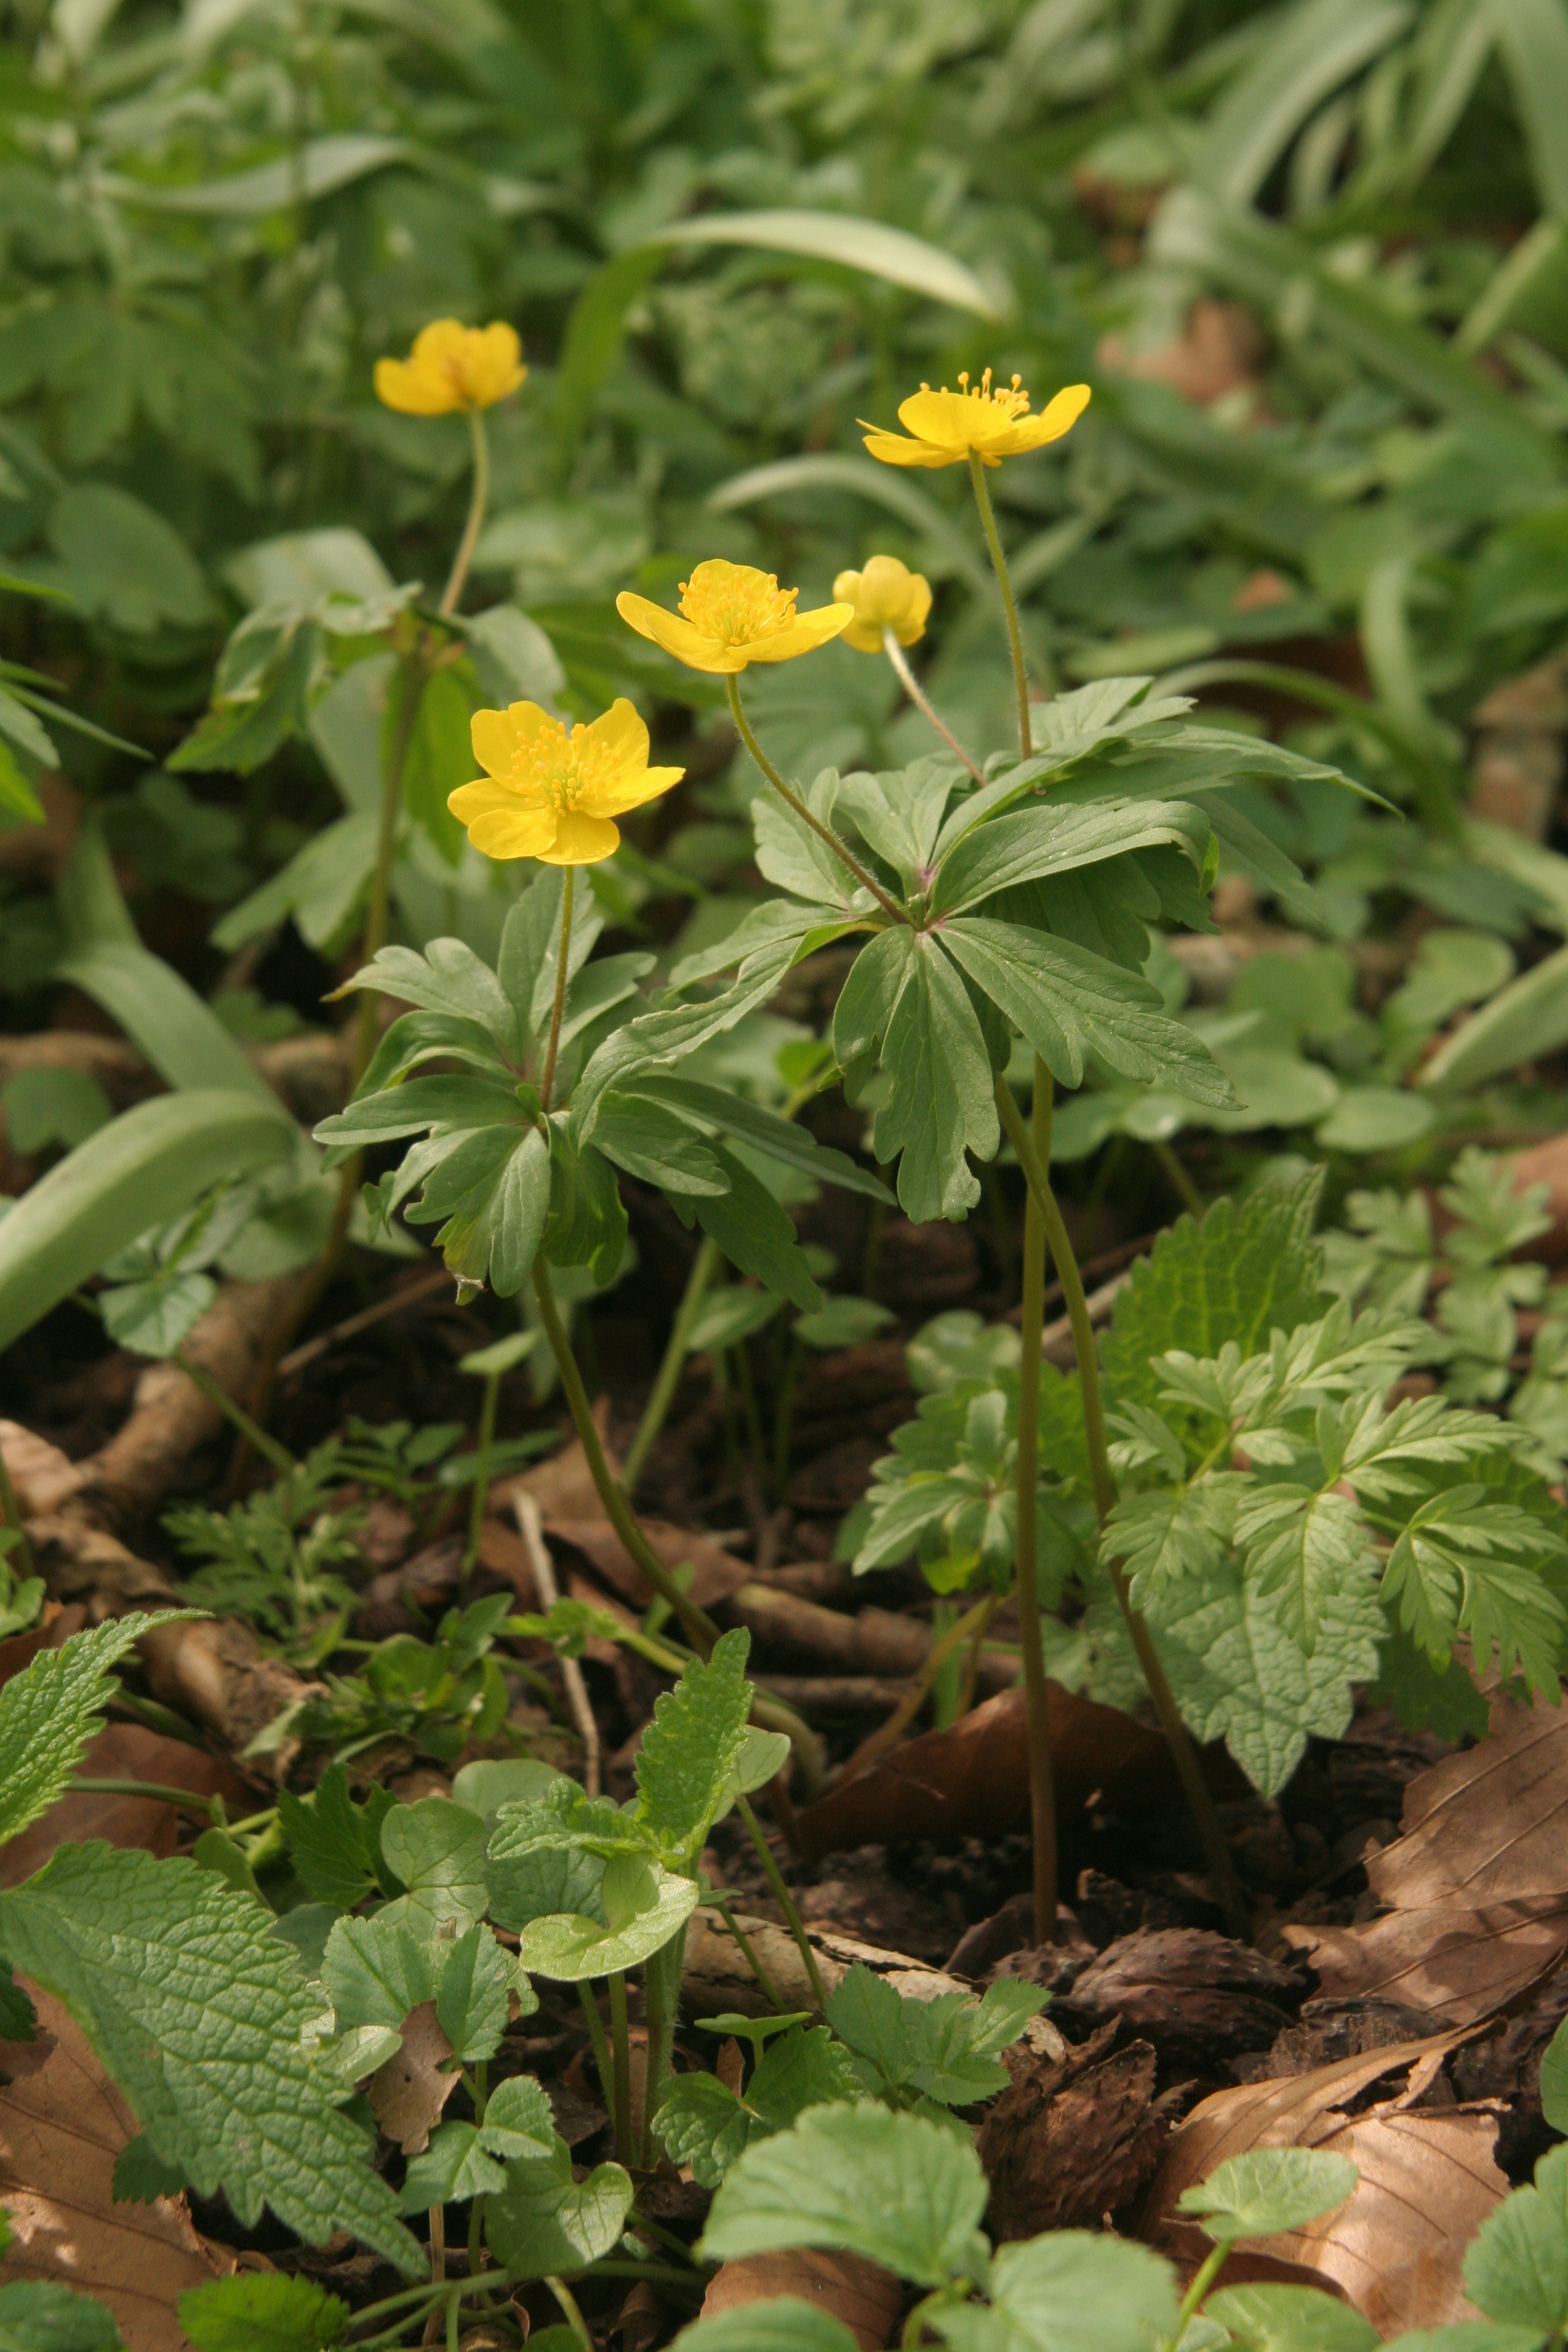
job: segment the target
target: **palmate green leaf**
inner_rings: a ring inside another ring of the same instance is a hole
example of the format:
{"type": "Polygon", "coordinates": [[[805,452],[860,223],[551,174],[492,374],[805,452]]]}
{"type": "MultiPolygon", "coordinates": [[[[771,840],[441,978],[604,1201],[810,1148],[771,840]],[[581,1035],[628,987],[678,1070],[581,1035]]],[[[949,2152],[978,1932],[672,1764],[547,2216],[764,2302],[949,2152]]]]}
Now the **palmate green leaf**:
{"type": "Polygon", "coordinates": [[[681,2352],[856,2352],[858,2340],[844,2324],[818,2305],[790,2295],[760,2299],[697,2321],[681,2331],[675,2340],[681,2352]]]}
{"type": "Polygon", "coordinates": [[[889,1203],[893,1197],[876,1177],[859,1168],[847,1154],[817,1142],[809,1130],[723,1088],[690,1078],[651,1074],[637,1080],[628,1091],[631,1098],[645,1097],[668,1104],[720,1129],[722,1132],[816,1181],[889,1203]]]}
{"type": "Polygon", "coordinates": [[[0,2352],[121,2352],[122,2340],[113,2313],[99,2301],[54,2282],[16,2281],[0,2287],[0,2352]]]}
{"type": "Polygon", "coordinates": [[[818,1311],[825,1303],[789,1214],[749,1168],[721,1147],[713,1147],[713,1156],[729,1179],[722,1194],[693,1196],[689,1211],[738,1271],[753,1276],[805,1313],[818,1311]]]}
{"type": "Polygon", "coordinates": [[[1398,1603],[1400,1622],[1438,1667],[1446,1667],[1458,1634],[1470,1635],[1478,1672],[1487,1671],[1495,1644],[1501,1675],[1522,1671],[1531,1690],[1556,1693],[1565,1622],[1563,1607],[1541,1573],[1543,1565],[1562,1553],[1561,1538],[1533,1514],[1491,1498],[1480,1484],[1449,1486],[1419,1506],[1397,1537],[1384,1570],[1384,1591],[1398,1603]]]}
{"type": "Polygon", "coordinates": [[[936,2306],[930,2315],[931,2326],[957,2352],[1143,2352],[1175,2333],[1178,2298],[1171,2265],[1148,2249],[1107,2234],[1064,2229],[997,2249],[989,2279],[990,2308],[975,2304],[936,2306]]]}
{"type": "Polygon", "coordinates": [[[1309,2221],[1337,2209],[1353,2193],[1360,2178],[1357,2167],[1348,2158],[1325,2150],[1293,2147],[1255,2149],[1226,2160],[1202,2182],[1184,2190],[1178,2201],[1182,2210],[1200,2216],[1205,2231],[1216,2243],[1230,2243],[1300,2229],[1309,2221]]]}
{"type": "Polygon", "coordinates": [[[1037,804],[995,818],[965,833],[944,860],[931,887],[930,903],[936,913],[955,916],[977,907],[1004,890],[1139,851],[1172,846],[1182,852],[1200,877],[1207,873],[1212,834],[1206,818],[1186,803],[1115,800],[1081,807],[1037,804]]]}
{"type": "Polygon", "coordinates": [[[531,1974],[563,1982],[579,1981],[641,1965],[684,1927],[700,1896],[696,1879],[667,1872],[658,1864],[630,1856],[605,1865],[600,1885],[605,1921],[573,1913],[534,1917],[521,1931],[519,1958],[531,1974]]]}
{"type": "Polygon", "coordinates": [[[688,2167],[700,2186],[714,2190],[749,2143],[758,2122],[746,2103],[710,2074],[692,2072],[670,2077],[663,2088],[654,2124],[656,2137],[676,2167],[688,2167]]]}
{"type": "Polygon", "coordinates": [[[1331,1739],[1342,1735],[1352,1713],[1352,1685],[1375,1676],[1385,1621],[1373,1590],[1352,1587],[1342,1596],[1310,1656],[1290,1638],[1280,1620],[1279,1597],[1259,1593],[1234,1561],[1217,1564],[1200,1582],[1176,1584],[1151,1596],[1144,1611],[1187,1725],[1201,1742],[1221,1738],[1260,1793],[1271,1796],[1286,1782],[1304,1751],[1309,1734],[1331,1739]]]}
{"type": "Polygon", "coordinates": [[[509,2019],[509,1994],[513,1987],[513,1969],[489,1927],[478,1920],[455,1940],[442,1968],[437,1997],[437,2021],[451,2043],[455,2056],[465,2063],[489,2060],[498,2050],[509,2019]]]}
{"type": "Polygon", "coordinates": [[[1225,1343],[1234,1340],[1245,1359],[1268,1345],[1272,1328],[1289,1332],[1320,1316],[1327,1304],[1321,1288],[1321,1256],[1311,1236],[1323,1178],[1316,1170],[1289,1192],[1262,1185],[1239,1207],[1226,1200],[1215,1203],[1200,1224],[1185,1216],[1160,1235],[1149,1258],[1136,1265],[1118,1300],[1102,1357],[1108,1382],[1115,1398],[1156,1407],[1165,1381],[1154,1359],[1178,1347],[1204,1359],[1216,1357],[1225,1343]]]}
{"type": "Polygon", "coordinates": [[[1331,2293],[1306,2286],[1278,2284],[1258,2284],[1226,2288],[1205,2298],[1203,2315],[1226,2329],[1234,2341],[1261,2352],[1373,2352],[1379,2341],[1376,2329],[1360,2312],[1331,2293]]]}
{"type": "Polygon", "coordinates": [[[1465,2258],[1462,2274],[1466,2294],[1489,2318],[1506,2326],[1526,2328],[1554,2338],[1568,2326],[1568,2146],[1557,2146],[1537,2162],[1532,2185],[1516,2189],[1483,2221],[1465,2258]]]}
{"type": "Polygon", "coordinates": [[[322,2244],[336,2228],[348,2227],[412,2276],[423,2270],[423,2251],[395,2218],[391,2191],[371,2168],[364,2134],[338,2109],[336,2086],[305,2056],[306,2033],[317,2008],[295,1956],[254,1900],[194,1864],[96,1845],[61,1848],[36,1879],[0,1896],[0,1945],[16,1967],[46,1986],[70,2009],[128,2099],[156,2153],[208,2198],[222,2190],[237,2218],[249,2227],[266,2204],[307,2242],[322,2244]]]}
{"type": "Polygon", "coordinates": [[[1069,942],[1023,927],[973,917],[953,919],[941,928],[942,943],[969,977],[1022,1033],[1062,1086],[1076,1088],[1082,1081],[1086,1056],[1095,1055],[1121,1076],[1172,1087],[1199,1101],[1226,1108],[1237,1100],[1228,1079],[1193,1030],[1163,1014],[1160,992],[1146,982],[1069,942]]]}
{"type": "Polygon", "coordinates": [[[1243,1501],[1235,1520],[1235,1538],[1243,1556],[1243,1573],[1261,1594],[1279,1596],[1279,1623],[1309,1657],[1339,1596],[1354,1580],[1373,1575],[1379,1566],[1354,1502],[1331,1489],[1321,1492],[1283,1481],[1254,1488],[1243,1501]]]}
{"type": "Polygon", "coordinates": [[[485,1864],[487,1835],[482,1818],[447,1799],[428,1798],[388,1810],[380,1825],[381,1851],[388,1868],[406,1891],[381,1917],[405,1919],[423,1937],[437,1935],[444,1922],[455,1921],[459,1936],[484,1916],[488,1896],[485,1864]]]}
{"type": "Polygon", "coordinates": [[[468,1282],[489,1281],[499,1297],[515,1297],[530,1277],[551,1208],[552,1166],[548,1142],[538,1129],[520,1118],[458,1137],[450,1151],[423,1171],[423,1189],[416,1202],[404,1208],[408,1223],[437,1223],[437,1241],[448,1269],[468,1282]]]}
{"type": "Polygon", "coordinates": [[[633,2194],[632,2179],[617,2164],[600,2164],[582,2183],[574,2182],[570,2149],[559,2140],[549,2158],[509,2162],[506,2189],[487,2202],[484,2234],[498,2261],[521,2277],[539,2277],[582,2269],[609,2252],[620,2236],[633,2194]]]}
{"type": "Polygon", "coordinates": [[[152,1626],[201,1612],[169,1612],[153,1615],[134,1612],[73,1636],[59,1648],[41,1650],[0,1689],[0,1845],[9,1842],[46,1811],[67,1787],[89,1741],[102,1727],[102,1710],[119,1687],[109,1671],[152,1626]]]}
{"type": "Polygon", "coordinates": [[[930,934],[899,933],[906,962],[901,984],[893,1001],[881,1049],[881,1065],[889,1084],[889,1098],[876,1113],[872,1149],[879,1163],[899,1162],[897,1186],[900,1203],[913,1223],[964,1216],[979,1199],[979,1183],[967,1164],[966,1150],[984,1161],[994,1156],[1000,1134],[994,1094],[991,1060],[981,1026],[960,978],[930,934]]]}
{"type": "Polygon", "coordinates": [[[557,2142],[552,2108],[541,2084],[531,2076],[508,2077],[490,2096],[482,2126],[457,2119],[443,2123],[432,2136],[427,2149],[410,2162],[399,2210],[411,2214],[456,2200],[499,2192],[506,2186],[505,2160],[517,2158],[537,2163],[552,2161],[557,2142]]]}
{"type": "Polygon", "coordinates": [[[384,1915],[339,1918],[331,1929],[321,1966],[321,1984],[333,2005],[339,2030],[353,2031],[369,2025],[399,2029],[411,2011],[434,1998],[443,1958],[439,1948],[405,1922],[390,1920],[384,1915]]]}
{"type": "Polygon", "coordinates": [[[922,2285],[935,2289],[954,2278],[983,2278],[990,2255],[978,2226],[988,2197],[985,2180],[972,2147],[942,2125],[864,2103],[812,2108],[789,2130],[751,2146],[731,2168],[716,2195],[700,2251],[708,2258],[721,2261],[796,2246],[825,2246],[857,2253],[922,2285]]]}
{"type": "Polygon", "coordinates": [[[180,2326],[198,2352],[321,2352],[342,2340],[353,2315],[350,2306],[319,2284],[297,2274],[246,2272],[186,2291],[178,2299],[180,2326]]]}
{"type": "Polygon", "coordinates": [[[312,1897],[347,1912],[375,1887],[378,1872],[380,1821],[395,1801],[383,1784],[372,1783],[365,1806],[357,1805],[350,1794],[346,1769],[336,1761],[327,1768],[310,1800],[304,1801],[284,1788],[279,1794],[279,1823],[294,1869],[312,1897]]]}
{"type": "Polygon", "coordinates": [[[721,1196],[729,1187],[722,1163],[708,1147],[699,1129],[657,1099],[611,1089],[600,1096],[592,1133],[596,1148],[639,1180],[683,1195],[721,1196]]]}
{"type": "Polygon", "coordinates": [[[752,1691],[744,1675],[752,1636],[743,1627],[722,1634],[706,1663],[689,1663],[678,1683],[656,1701],[652,1720],[645,1729],[635,1763],[640,1817],[668,1861],[690,1864],[700,1852],[714,1819],[730,1794],[745,1739],[752,1691]]]}
{"type": "Polygon", "coordinates": [[[1106,1521],[1105,1542],[1109,1553],[1121,1556],[1131,1581],[1132,1599],[1141,1609],[1164,1587],[1187,1580],[1202,1580],[1218,1565],[1234,1533],[1237,1498],[1234,1482],[1223,1475],[1202,1478],[1191,1486],[1157,1487],[1122,1498],[1106,1521]]]}

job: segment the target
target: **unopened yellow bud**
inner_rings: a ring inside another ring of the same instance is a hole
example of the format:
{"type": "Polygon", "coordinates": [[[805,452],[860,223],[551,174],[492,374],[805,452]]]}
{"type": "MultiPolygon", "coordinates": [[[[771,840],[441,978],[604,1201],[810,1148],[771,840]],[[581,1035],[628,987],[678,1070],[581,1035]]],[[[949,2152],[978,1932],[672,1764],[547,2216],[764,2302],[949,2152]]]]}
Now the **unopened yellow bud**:
{"type": "Polygon", "coordinates": [[[844,642],[859,650],[874,653],[883,650],[884,632],[891,628],[898,644],[908,647],[922,636],[933,595],[925,576],[910,572],[899,558],[879,554],[868,560],[862,572],[844,571],[833,584],[835,600],[854,605],[854,618],[843,632],[844,642]]]}

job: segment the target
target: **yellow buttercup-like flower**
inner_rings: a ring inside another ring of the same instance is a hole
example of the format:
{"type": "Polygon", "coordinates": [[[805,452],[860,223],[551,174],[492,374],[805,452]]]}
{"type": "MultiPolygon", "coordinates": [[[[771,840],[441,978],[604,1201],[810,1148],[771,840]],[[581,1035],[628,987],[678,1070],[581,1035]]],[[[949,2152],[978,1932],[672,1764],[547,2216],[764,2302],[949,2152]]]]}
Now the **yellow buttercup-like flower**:
{"type": "Polygon", "coordinates": [[[689,582],[681,583],[679,615],[627,591],[616,597],[617,611],[627,624],[687,666],[707,673],[735,674],[754,663],[776,663],[810,652],[842,633],[854,617],[854,604],[841,601],[801,614],[795,611],[798,589],[779,590],[775,575],[714,558],[695,567],[689,582]]]}
{"type": "Polygon", "coordinates": [[[492,859],[531,857],[552,865],[574,866],[600,861],[615,854],[621,837],[614,819],[668,791],[686,772],[681,768],[649,768],[649,730],[630,701],[618,698],[608,711],[589,724],[566,725],[530,701],[475,713],[470,726],[474,753],[487,774],[451,792],[447,805],[466,827],[473,845],[492,859]]]}
{"type": "Polygon", "coordinates": [[[900,405],[899,417],[910,438],[868,426],[864,446],[874,457],[892,465],[934,468],[966,460],[973,450],[986,467],[996,467],[1004,457],[1024,455],[1062,436],[1070,429],[1090,400],[1090,387],[1079,383],[1059,391],[1039,415],[1029,415],[1029,397],[1015,373],[1009,388],[993,388],[991,369],[985,370],[979,386],[971,387],[966,371],[958,377],[959,392],[933,391],[926,384],[900,405]]]}
{"type": "Polygon", "coordinates": [[[426,416],[489,408],[518,388],[526,377],[518,335],[510,325],[499,320],[485,328],[467,328],[456,320],[441,320],[426,326],[416,336],[408,360],[379,359],[374,371],[374,391],[384,404],[405,414],[426,416]]]}
{"type": "Polygon", "coordinates": [[[931,589],[924,576],[909,571],[899,558],[874,554],[860,572],[847,569],[838,575],[834,583],[834,598],[852,604],[855,616],[843,633],[845,643],[858,650],[875,654],[883,650],[885,630],[892,629],[897,644],[908,647],[922,636],[932,601],[931,589]]]}

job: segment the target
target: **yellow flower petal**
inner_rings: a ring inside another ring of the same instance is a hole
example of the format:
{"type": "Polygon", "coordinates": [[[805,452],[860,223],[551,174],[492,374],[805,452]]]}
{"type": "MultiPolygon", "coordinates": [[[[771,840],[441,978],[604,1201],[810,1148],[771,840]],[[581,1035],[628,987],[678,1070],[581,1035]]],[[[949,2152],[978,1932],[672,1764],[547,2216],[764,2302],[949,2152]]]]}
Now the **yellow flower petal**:
{"type": "Polygon", "coordinates": [[[579,796],[577,806],[587,815],[606,818],[619,815],[642,805],[674,787],[687,772],[683,768],[647,768],[625,773],[618,779],[585,788],[579,796]]]}
{"type": "Polygon", "coordinates": [[[626,765],[645,768],[647,761],[650,742],[648,729],[633,704],[623,696],[616,698],[609,709],[589,724],[585,731],[588,741],[626,765]]]}
{"type": "Polygon", "coordinates": [[[1038,416],[1021,417],[1011,429],[1002,454],[1021,454],[1062,437],[1073,425],[1089,404],[1091,396],[1089,386],[1079,383],[1059,391],[1038,416]]]}
{"type": "Polygon", "coordinates": [[[503,859],[541,856],[555,836],[558,820],[553,807],[531,808],[518,795],[489,779],[482,779],[455,789],[447,797],[448,809],[467,829],[473,846],[489,858],[503,859]]]}
{"type": "Polygon", "coordinates": [[[853,620],[855,608],[850,603],[835,603],[798,615],[792,626],[744,648],[744,663],[775,663],[795,658],[812,651],[840,635],[853,620]]]}
{"type": "Polygon", "coordinates": [[[899,558],[880,554],[870,557],[863,572],[845,571],[835,581],[835,598],[853,604],[855,617],[844,633],[845,643],[864,652],[881,652],[885,630],[891,629],[899,645],[912,645],[922,635],[931,603],[931,591],[923,575],[911,572],[899,558]]]}
{"type": "Polygon", "coordinates": [[[923,441],[907,439],[902,436],[880,430],[869,430],[864,436],[864,446],[872,456],[882,462],[908,467],[940,467],[961,460],[965,453],[958,447],[940,447],[923,441]]]}
{"type": "Polygon", "coordinates": [[[382,404],[402,414],[428,416],[448,413],[461,404],[451,388],[415,369],[409,362],[384,357],[376,362],[374,372],[374,390],[382,404]]]}
{"type": "Polygon", "coordinates": [[[560,731],[560,723],[536,704],[520,700],[504,710],[484,709],[474,714],[469,730],[474,755],[491,776],[508,778],[520,752],[527,753],[543,734],[560,731]]]}
{"type": "Polygon", "coordinates": [[[542,862],[558,866],[574,866],[600,861],[613,855],[621,842],[618,829],[612,822],[573,809],[560,815],[552,845],[536,853],[542,862]]]}
{"type": "Polygon", "coordinates": [[[712,675],[743,669],[746,657],[698,631],[688,620],[631,592],[623,592],[616,597],[616,610],[628,625],[686,666],[712,675]]]}

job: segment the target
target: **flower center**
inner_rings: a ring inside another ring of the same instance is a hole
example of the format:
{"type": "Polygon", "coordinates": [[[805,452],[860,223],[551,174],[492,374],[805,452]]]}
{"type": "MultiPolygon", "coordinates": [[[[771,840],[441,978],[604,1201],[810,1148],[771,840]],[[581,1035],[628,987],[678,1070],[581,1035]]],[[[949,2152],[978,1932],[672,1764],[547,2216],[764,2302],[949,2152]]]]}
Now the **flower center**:
{"type": "Polygon", "coordinates": [[[584,792],[614,780],[618,767],[612,747],[592,740],[588,727],[580,721],[568,734],[564,722],[557,722],[515,750],[509,768],[507,782],[532,803],[546,802],[560,814],[575,808],[584,792]]]}
{"type": "MultiPolygon", "coordinates": [[[[972,386],[968,371],[961,372],[957,380],[963,395],[968,399],[995,408],[1010,421],[1029,411],[1030,396],[1022,387],[1020,376],[1015,372],[1008,387],[993,387],[993,370],[987,366],[978,386],[972,386]]],[[[929,392],[930,386],[922,383],[921,389],[929,392]]]]}
{"type": "Polygon", "coordinates": [[[775,575],[746,571],[716,579],[701,577],[705,566],[681,585],[680,612],[701,634],[725,645],[750,644],[778,634],[795,625],[798,589],[779,590],[775,575]]]}

